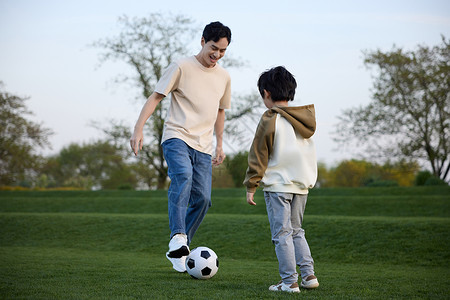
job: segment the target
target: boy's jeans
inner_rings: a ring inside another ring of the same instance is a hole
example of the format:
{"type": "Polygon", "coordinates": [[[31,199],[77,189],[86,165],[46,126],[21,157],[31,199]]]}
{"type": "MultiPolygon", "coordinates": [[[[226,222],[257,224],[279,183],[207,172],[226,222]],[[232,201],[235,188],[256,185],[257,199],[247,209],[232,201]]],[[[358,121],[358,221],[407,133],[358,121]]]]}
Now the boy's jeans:
{"type": "Polygon", "coordinates": [[[169,225],[171,232],[170,237],[178,233],[186,233],[188,240],[188,246],[202,221],[211,204],[211,191],[212,169],[211,155],[197,151],[189,147],[184,141],[174,138],[165,141],[162,145],[164,156],[168,166],[168,174],[171,180],[170,186],[168,192],[168,203],[169,225]]]}
{"type": "Polygon", "coordinates": [[[281,278],[285,284],[291,284],[298,281],[298,274],[296,270],[296,265],[300,266],[301,277],[305,278],[310,275],[314,274],[314,262],[311,254],[310,249],[305,237],[305,232],[301,227],[305,208],[307,200],[307,195],[303,195],[287,193],[268,192],[264,192],[265,199],[273,242],[275,246],[275,250],[279,263],[279,270],[281,278]]]}

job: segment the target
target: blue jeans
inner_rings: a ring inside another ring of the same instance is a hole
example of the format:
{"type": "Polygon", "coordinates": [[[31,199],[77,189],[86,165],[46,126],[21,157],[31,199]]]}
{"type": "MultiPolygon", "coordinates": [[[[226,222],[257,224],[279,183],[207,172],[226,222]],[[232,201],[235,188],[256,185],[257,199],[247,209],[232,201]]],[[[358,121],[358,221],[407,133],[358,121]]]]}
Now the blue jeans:
{"type": "Polygon", "coordinates": [[[170,238],[177,233],[187,234],[188,246],[211,205],[211,194],[212,168],[211,155],[197,151],[190,147],[183,141],[177,138],[173,138],[163,142],[162,146],[164,156],[168,166],[168,174],[171,181],[168,193],[168,203],[169,225],[171,231],[170,238]]]}
{"type": "Polygon", "coordinates": [[[302,226],[303,217],[307,200],[307,195],[294,194],[288,193],[264,192],[265,199],[273,242],[275,246],[275,250],[279,263],[279,272],[282,279],[285,284],[291,284],[298,281],[298,274],[296,270],[296,265],[298,265],[301,273],[301,277],[304,278],[314,274],[314,261],[311,255],[310,249],[305,236],[305,232],[302,226]]]}

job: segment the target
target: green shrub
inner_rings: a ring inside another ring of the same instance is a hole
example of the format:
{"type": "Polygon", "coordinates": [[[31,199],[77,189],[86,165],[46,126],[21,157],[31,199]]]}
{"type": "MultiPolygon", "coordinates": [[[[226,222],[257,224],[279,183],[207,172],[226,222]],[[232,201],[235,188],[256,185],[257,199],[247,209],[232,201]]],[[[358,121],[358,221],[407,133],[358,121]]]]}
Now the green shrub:
{"type": "Polygon", "coordinates": [[[448,185],[445,181],[436,176],[432,176],[428,178],[427,179],[424,184],[426,186],[431,186],[444,185],[448,185]]]}
{"type": "Polygon", "coordinates": [[[415,185],[418,186],[423,186],[427,180],[427,179],[431,177],[433,175],[428,171],[420,171],[416,176],[415,181],[415,185]]]}
{"type": "Polygon", "coordinates": [[[392,187],[399,186],[398,182],[397,182],[393,180],[376,180],[366,185],[369,187],[392,187]]]}
{"type": "Polygon", "coordinates": [[[133,186],[129,183],[122,183],[124,184],[120,184],[117,188],[119,190],[132,190],[133,188],[133,186]]]}

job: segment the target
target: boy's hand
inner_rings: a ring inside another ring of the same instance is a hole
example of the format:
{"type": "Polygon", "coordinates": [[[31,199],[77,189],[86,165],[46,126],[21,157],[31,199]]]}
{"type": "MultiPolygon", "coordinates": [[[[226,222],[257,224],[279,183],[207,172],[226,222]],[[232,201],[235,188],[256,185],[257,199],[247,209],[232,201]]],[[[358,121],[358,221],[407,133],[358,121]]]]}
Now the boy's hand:
{"type": "Polygon", "coordinates": [[[254,194],[256,193],[248,192],[247,193],[247,203],[251,205],[256,205],[256,203],[254,201],[254,194]]]}

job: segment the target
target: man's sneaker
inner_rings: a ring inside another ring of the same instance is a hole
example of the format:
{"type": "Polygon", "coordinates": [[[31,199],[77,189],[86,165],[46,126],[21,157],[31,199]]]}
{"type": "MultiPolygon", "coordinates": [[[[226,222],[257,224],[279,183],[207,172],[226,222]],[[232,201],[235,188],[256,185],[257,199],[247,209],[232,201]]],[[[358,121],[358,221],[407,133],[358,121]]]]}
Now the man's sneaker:
{"type": "Polygon", "coordinates": [[[169,250],[167,253],[167,257],[174,258],[180,258],[184,256],[187,256],[190,252],[189,248],[187,245],[187,236],[184,234],[175,234],[171,239],[169,243],[169,250]]]}
{"type": "Polygon", "coordinates": [[[168,256],[169,252],[167,252],[166,255],[167,259],[172,263],[174,269],[179,272],[182,273],[186,272],[186,265],[185,267],[186,257],[188,256],[183,256],[180,258],[172,258],[168,256]]]}
{"type": "Polygon", "coordinates": [[[299,293],[300,291],[299,286],[297,282],[294,283],[289,285],[288,284],[284,284],[281,280],[278,284],[270,286],[269,289],[271,291],[283,291],[293,293],[299,293]]]}
{"type": "Polygon", "coordinates": [[[308,289],[313,289],[318,287],[319,285],[319,283],[316,276],[314,275],[310,275],[303,279],[302,278],[301,287],[308,289]]]}

